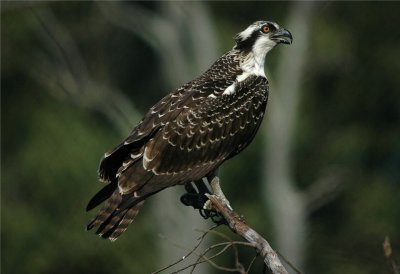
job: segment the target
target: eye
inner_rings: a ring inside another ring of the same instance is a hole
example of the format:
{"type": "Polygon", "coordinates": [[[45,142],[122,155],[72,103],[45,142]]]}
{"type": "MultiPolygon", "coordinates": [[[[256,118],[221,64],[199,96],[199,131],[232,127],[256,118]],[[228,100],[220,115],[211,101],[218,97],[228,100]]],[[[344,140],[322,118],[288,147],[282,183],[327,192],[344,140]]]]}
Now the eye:
{"type": "Polygon", "coordinates": [[[268,25],[264,25],[261,30],[262,30],[263,33],[269,33],[270,31],[270,27],[268,25]]]}

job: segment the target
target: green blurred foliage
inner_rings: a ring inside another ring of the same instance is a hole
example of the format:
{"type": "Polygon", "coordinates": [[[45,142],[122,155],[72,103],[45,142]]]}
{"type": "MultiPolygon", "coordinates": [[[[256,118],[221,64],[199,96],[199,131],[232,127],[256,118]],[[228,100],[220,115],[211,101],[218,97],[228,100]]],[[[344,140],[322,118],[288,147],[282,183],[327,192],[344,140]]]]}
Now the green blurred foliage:
{"type": "MultiPolygon", "coordinates": [[[[158,232],[148,211],[144,210],[123,237],[113,245],[84,231],[84,227],[91,215],[84,212],[85,203],[99,187],[96,171],[99,159],[104,152],[118,142],[121,137],[103,114],[94,110],[80,107],[40,85],[31,74],[40,58],[52,58],[40,35],[40,25],[30,9],[50,8],[76,42],[89,71],[94,79],[123,90],[142,113],[166,93],[159,73],[157,56],[144,42],[125,30],[113,26],[103,18],[93,2],[27,3],[16,6],[2,2],[1,27],[1,44],[2,190],[1,271],[7,273],[148,273],[156,269],[158,232]]],[[[400,253],[400,61],[399,4],[394,2],[376,2],[350,3],[320,2],[314,15],[311,46],[303,83],[302,98],[294,141],[293,162],[294,178],[300,189],[306,189],[327,169],[338,167],[345,169],[347,174],[342,191],[336,199],[313,212],[309,219],[306,273],[388,273],[381,246],[385,235],[390,235],[395,252],[400,253]]],[[[262,147],[265,136],[259,134],[253,144],[238,157],[226,163],[222,171],[223,186],[235,207],[255,229],[269,234],[271,225],[267,212],[263,212],[261,187],[262,147]]],[[[207,2],[224,52],[232,47],[232,35],[253,21],[264,17],[284,24],[291,3],[273,2],[207,2]]],[[[267,62],[273,78],[279,54],[271,54],[267,62]]],[[[140,3],[154,10],[158,8],[158,2],[140,3]]],[[[254,253],[250,250],[245,255],[248,262],[254,253]]],[[[258,261],[253,272],[262,267],[258,261]]],[[[294,33],[294,38],[302,34],[294,33]]]]}

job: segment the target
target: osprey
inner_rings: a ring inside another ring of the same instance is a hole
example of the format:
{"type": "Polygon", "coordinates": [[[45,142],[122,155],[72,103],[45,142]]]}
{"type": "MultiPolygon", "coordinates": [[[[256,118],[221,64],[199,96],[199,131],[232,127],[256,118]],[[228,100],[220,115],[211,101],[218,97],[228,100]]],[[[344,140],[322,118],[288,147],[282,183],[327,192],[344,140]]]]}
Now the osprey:
{"type": "Polygon", "coordinates": [[[153,106],[125,140],[104,155],[99,168],[99,179],[107,183],[88,203],[86,210],[90,210],[107,200],[105,205],[87,226],[88,230],[98,227],[96,233],[102,237],[114,240],[124,232],[138,212],[147,198],[168,187],[214,178],[219,167],[223,162],[241,152],[253,139],[260,126],[266,108],[268,96],[268,81],[264,72],[265,55],[277,44],[292,44],[292,33],[273,22],[265,21],[257,21],[235,36],[236,44],[232,49],[221,57],[202,75],[170,93],[153,106]]]}

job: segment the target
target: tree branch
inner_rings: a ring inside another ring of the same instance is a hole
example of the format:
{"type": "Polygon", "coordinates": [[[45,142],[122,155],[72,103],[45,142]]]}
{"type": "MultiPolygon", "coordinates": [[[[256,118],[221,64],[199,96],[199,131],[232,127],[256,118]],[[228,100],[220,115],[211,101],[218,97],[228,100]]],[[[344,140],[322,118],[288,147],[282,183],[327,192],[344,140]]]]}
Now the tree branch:
{"type": "Polygon", "coordinates": [[[388,236],[386,236],[384,241],[383,244],[383,248],[384,254],[388,264],[390,271],[394,274],[398,274],[400,273],[400,269],[396,262],[395,258],[394,257],[390,241],[388,236]]]}
{"type": "Polygon", "coordinates": [[[245,222],[239,215],[232,210],[220,199],[214,195],[206,194],[210,202],[210,207],[219,213],[224,217],[228,224],[231,230],[245,239],[252,244],[259,254],[263,257],[265,265],[271,270],[273,274],[286,274],[288,273],[282,264],[277,254],[271,247],[267,241],[262,236],[249,226],[245,222]]]}
{"type": "MultiPolygon", "coordinates": [[[[180,273],[185,270],[191,268],[190,273],[194,273],[195,269],[201,264],[206,263],[210,265],[216,269],[221,270],[225,272],[237,272],[243,274],[248,274],[252,265],[254,261],[258,255],[254,256],[247,268],[245,269],[243,264],[239,260],[239,252],[237,246],[241,246],[254,247],[252,243],[241,241],[234,241],[226,235],[220,232],[213,230],[220,225],[218,224],[206,230],[194,229],[199,232],[203,232],[202,236],[198,239],[199,241],[187,254],[177,260],[173,263],[154,272],[151,274],[156,274],[169,270],[180,263],[189,258],[189,256],[194,255],[198,257],[195,261],[191,263],[169,273],[180,273]],[[230,248],[234,253],[235,260],[234,267],[228,267],[222,266],[213,261],[213,259],[217,258],[223,253],[227,252],[230,248]],[[208,234],[213,234],[228,241],[213,244],[200,253],[196,251],[200,245],[205,239],[208,234]],[[211,255],[207,254],[214,250],[218,250],[217,252],[211,255]]],[[[179,244],[169,241],[173,245],[182,249],[189,250],[188,248],[179,244]]]]}

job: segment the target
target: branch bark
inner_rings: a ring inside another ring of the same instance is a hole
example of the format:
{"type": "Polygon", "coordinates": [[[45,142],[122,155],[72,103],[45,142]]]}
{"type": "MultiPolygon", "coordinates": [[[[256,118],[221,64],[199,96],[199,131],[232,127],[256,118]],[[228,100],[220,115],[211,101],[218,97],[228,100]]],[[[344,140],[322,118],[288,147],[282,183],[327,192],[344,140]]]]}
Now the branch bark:
{"type": "Polygon", "coordinates": [[[394,257],[390,241],[388,236],[386,236],[383,243],[383,249],[385,257],[387,261],[388,266],[392,274],[398,274],[400,273],[400,269],[396,262],[396,261],[394,257]]]}
{"type": "Polygon", "coordinates": [[[230,229],[235,233],[239,235],[245,239],[254,246],[257,251],[263,258],[265,265],[271,270],[273,274],[286,274],[288,273],[282,264],[276,252],[272,248],[268,242],[257,232],[245,223],[244,219],[235,212],[229,208],[227,204],[225,203],[215,195],[206,194],[211,204],[210,203],[211,208],[219,213],[224,217],[227,222],[230,229]]]}

